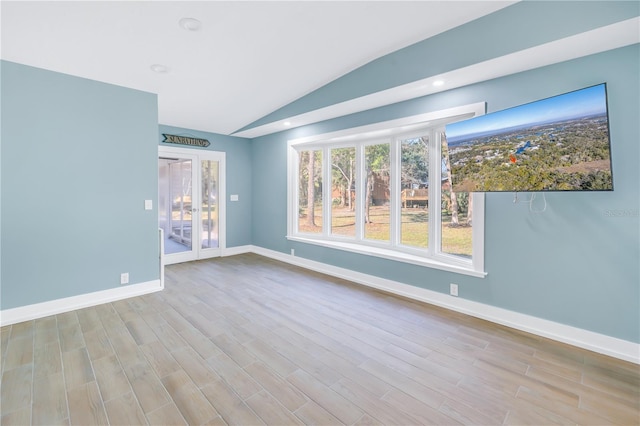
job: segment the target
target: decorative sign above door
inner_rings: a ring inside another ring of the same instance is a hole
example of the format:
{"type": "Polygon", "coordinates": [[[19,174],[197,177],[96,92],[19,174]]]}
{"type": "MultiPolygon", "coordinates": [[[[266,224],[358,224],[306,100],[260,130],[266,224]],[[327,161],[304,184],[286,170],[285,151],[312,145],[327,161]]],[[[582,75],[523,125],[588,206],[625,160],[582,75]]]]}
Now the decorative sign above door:
{"type": "Polygon", "coordinates": [[[184,145],[203,147],[208,147],[211,143],[206,139],[196,138],[192,137],[182,136],[167,134],[162,134],[164,138],[163,143],[168,143],[184,145]]]}

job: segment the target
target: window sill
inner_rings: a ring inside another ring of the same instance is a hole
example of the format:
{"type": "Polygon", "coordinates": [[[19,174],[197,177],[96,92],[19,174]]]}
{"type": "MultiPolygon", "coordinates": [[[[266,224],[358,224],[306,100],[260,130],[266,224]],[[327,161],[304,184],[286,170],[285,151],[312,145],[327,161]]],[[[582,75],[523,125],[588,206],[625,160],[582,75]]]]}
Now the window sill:
{"type": "Polygon", "coordinates": [[[287,236],[288,240],[356,253],[361,254],[378,257],[394,261],[412,264],[476,277],[483,278],[488,274],[486,272],[475,270],[471,264],[455,263],[449,263],[430,258],[427,258],[394,250],[342,241],[314,239],[302,236],[287,236]]]}

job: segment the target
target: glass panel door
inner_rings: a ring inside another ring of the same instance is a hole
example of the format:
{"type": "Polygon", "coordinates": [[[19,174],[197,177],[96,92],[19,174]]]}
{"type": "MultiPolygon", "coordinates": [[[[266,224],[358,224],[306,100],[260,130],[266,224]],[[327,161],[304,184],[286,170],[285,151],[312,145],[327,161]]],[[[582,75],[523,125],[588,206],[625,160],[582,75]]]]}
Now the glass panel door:
{"type": "Polygon", "coordinates": [[[225,189],[224,185],[225,163],[225,153],[206,151],[200,151],[160,146],[159,151],[159,226],[164,231],[164,263],[169,264],[220,256],[225,246],[225,189]]]}
{"type": "Polygon", "coordinates": [[[201,217],[201,249],[219,248],[219,210],[218,205],[219,195],[218,191],[219,179],[219,162],[211,160],[203,160],[201,163],[201,186],[202,190],[201,217]]]}
{"type": "Polygon", "coordinates": [[[193,232],[193,206],[192,202],[193,186],[192,170],[193,164],[192,159],[178,158],[161,158],[159,160],[159,217],[160,227],[163,228],[165,237],[164,254],[170,254],[190,252],[193,250],[192,238],[193,232]]]}

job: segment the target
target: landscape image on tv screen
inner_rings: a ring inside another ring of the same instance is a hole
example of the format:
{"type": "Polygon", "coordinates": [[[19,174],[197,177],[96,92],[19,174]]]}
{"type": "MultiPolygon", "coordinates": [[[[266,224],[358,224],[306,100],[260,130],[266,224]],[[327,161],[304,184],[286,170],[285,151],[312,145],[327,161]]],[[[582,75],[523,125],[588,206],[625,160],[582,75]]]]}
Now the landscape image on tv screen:
{"type": "Polygon", "coordinates": [[[613,190],[606,85],[605,83],[447,125],[445,129],[454,191],[474,192],[509,191],[515,192],[536,191],[604,191],[613,190]]]}

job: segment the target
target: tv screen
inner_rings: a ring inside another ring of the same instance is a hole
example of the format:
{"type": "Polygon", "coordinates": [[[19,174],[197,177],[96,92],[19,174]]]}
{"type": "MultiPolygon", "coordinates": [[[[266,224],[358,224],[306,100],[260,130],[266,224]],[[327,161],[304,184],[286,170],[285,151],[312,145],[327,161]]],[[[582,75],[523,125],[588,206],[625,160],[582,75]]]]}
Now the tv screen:
{"type": "Polygon", "coordinates": [[[451,168],[453,191],[478,192],[506,191],[515,192],[538,191],[613,191],[606,83],[582,89],[447,125],[445,131],[451,168]]]}

